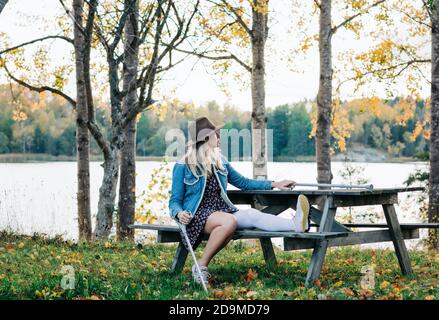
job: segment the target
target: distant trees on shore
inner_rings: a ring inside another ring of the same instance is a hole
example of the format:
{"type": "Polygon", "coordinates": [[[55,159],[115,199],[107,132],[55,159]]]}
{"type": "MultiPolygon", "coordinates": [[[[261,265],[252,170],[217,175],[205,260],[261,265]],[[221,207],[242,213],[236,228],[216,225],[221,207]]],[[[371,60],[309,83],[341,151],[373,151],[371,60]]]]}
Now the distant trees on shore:
{"type": "MultiPolygon", "coordinates": [[[[10,104],[9,89],[4,86],[0,88],[0,154],[11,153],[43,153],[56,156],[61,155],[74,156],[76,151],[74,115],[70,107],[61,99],[48,95],[39,97],[35,94],[28,93],[20,96],[20,109],[10,104]]],[[[415,135],[417,119],[423,119],[425,111],[424,101],[417,101],[414,117],[403,124],[397,116],[397,99],[379,104],[383,114],[376,116],[376,108],[373,113],[362,107],[365,101],[351,101],[344,104],[348,114],[349,121],[353,128],[350,136],[347,140],[347,149],[354,144],[359,144],[384,151],[395,157],[401,156],[411,157],[428,153],[429,141],[422,135],[415,135]]],[[[314,138],[310,137],[312,126],[313,110],[304,101],[295,104],[278,106],[267,110],[267,129],[273,129],[273,160],[298,156],[310,156],[315,154],[314,138]]],[[[168,129],[179,128],[186,134],[187,119],[180,113],[168,113],[164,116],[149,111],[137,121],[137,156],[163,156],[166,149],[165,134],[168,129]]],[[[203,106],[194,107],[193,114],[206,114],[216,121],[225,123],[225,129],[250,129],[250,113],[230,106],[221,107],[214,100],[203,106]]],[[[109,114],[106,108],[96,108],[96,120],[108,135],[109,114]]],[[[91,153],[96,155],[100,153],[97,145],[91,141],[91,153]]],[[[333,146],[334,152],[341,152],[334,142],[333,146]]]]}

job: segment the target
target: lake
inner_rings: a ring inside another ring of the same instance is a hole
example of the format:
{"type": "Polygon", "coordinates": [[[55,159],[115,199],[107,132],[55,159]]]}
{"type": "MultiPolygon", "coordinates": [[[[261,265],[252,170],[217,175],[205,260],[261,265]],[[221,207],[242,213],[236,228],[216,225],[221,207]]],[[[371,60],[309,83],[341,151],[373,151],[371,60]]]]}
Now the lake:
{"type": "MultiPolygon", "coordinates": [[[[76,162],[42,162],[40,163],[0,163],[0,230],[7,230],[21,234],[43,233],[50,236],[59,235],[66,239],[77,240],[76,193],[76,162]]],[[[402,186],[410,173],[417,169],[427,168],[428,163],[415,162],[411,163],[353,163],[353,167],[358,167],[363,177],[367,178],[377,188],[402,186]]],[[[269,162],[268,167],[268,175],[271,180],[290,179],[299,182],[307,182],[314,183],[316,174],[316,164],[308,162],[269,162]]],[[[156,161],[138,161],[137,166],[137,194],[144,192],[151,177],[152,170],[159,167],[161,163],[156,161]]],[[[96,213],[98,198],[98,192],[102,177],[102,168],[99,162],[91,162],[91,199],[92,213],[96,213]]],[[[417,207],[414,200],[407,200],[405,196],[401,196],[397,211],[401,222],[414,222],[420,220],[409,211],[416,212],[417,207]]],[[[251,162],[231,162],[233,166],[245,176],[252,177],[252,167],[251,162]]],[[[346,183],[341,177],[341,172],[345,166],[345,162],[333,162],[334,183],[346,183]]],[[[409,246],[417,245],[418,241],[410,240],[409,246]]],[[[284,212],[282,216],[288,217],[288,212],[284,212]]],[[[172,169],[173,163],[167,165],[172,169]]],[[[230,190],[235,188],[229,184],[230,190]]],[[[275,240],[276,245],[282,243],[275,240]]]]}

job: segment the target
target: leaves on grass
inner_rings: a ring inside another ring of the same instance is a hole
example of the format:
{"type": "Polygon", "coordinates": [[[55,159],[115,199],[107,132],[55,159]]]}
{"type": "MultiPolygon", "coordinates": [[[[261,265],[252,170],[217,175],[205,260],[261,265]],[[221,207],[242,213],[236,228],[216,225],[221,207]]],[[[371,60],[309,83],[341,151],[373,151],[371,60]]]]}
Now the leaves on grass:
{"type": "Polygon", "coordinates": [[[255,271],[251,269],[249,269],[247,273],[244,277],[244,281],[246,282],[250,282],[254,280],[258,275],[259,274],[255,271]]]}

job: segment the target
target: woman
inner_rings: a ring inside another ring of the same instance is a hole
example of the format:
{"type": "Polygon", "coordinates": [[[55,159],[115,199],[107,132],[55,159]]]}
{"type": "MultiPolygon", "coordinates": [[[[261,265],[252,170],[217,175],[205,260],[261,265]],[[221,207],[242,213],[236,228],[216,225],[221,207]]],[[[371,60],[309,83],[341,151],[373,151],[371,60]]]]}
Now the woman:
{"type": "MultiPolygon", "coordinates": [[[[189,128],[192,141],[184,158],[175,164],[173,170],[171,195],[169,203],[170,214],[172,218],[177,219],[183,224],[187,224],[186,228],[191,247],[205,232],[209,237],[202,256],[198,261],[205,283],[210,275],[207,271],[207,266],[216,253],[220,251],[231,239],[235,229],[254,228],[270,231],[285,231],[306,232],[309,228],[308,216],[309,210],[309,203],[305,195],[299,195],[296,213],[292,220],[265,213],[253,208],[239,210],[229,199],[226,192],[228,182],[242,190],[269,190],[274,188],[289,189],[295,185],[295,181],[289,180],[276,181],[248,179],[237,172],[221,154],[219,146],[219,129],[223,126],[216,126],[205,117],[196,119],[194,125],[189,128]]],[[[192,269],[194,280],[199,283],[201,282],[194,265],[192,269]]],[[[183,241],[184,245],[189,249],[187,242],[183,241]]]]}

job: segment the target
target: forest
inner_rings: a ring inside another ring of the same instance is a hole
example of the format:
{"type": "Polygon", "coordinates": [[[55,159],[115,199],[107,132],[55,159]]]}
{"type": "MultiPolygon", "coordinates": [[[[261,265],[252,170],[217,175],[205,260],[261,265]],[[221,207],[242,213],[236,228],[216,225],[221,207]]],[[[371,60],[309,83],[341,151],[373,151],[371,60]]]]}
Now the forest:
{"type": "MultiPolygon", "coordinates": [[[[31,92],[26,92],[18,87],[13,90],[19,94],[20,112],[16,112],[16,107],[9,102],[12,101],[10,87],[4,84],[0,89],[0,154],[11,153],[61,155],[74,157],[76,154],[74,113],[70,105],[58,97],[50,94],[38,94],[31,92]]],[[[387,154],[389,158],[403,157],[425,159],[429,149],[429,140],[423,135],[415,135],[416,124],[425,118],[425,100],[417,101],[411,118],[403,122],[400,117],[400,97],[387,101],[369,99],[346,101],[341,105],[347,113],[347,122],[351,124],[345,148],[334,148],[334,153],[341,153],[357,145],[377,149],[387,154]],[[373,110],[369,106],[376,104],[373,110]]],[[[160,157],[164,155],[166,147],[165,135],[168,129],[180,128],[187,137],[187,121],[189,117],[207,115],[216,122],[225,124],[224,129],[251,129],[251,117],[250,112],[243,111],[235,106],[220,105],[213,100],[204,105],[191,106],[190,114],[181,112],[167,112],[163,115],[152,110],[145,113],[137,119],[136,152],[137,156],[147,157],[152,156],[160,157]]],[[[309,101],[302,101],[267,109],[267,129],[273,129],[273,157],[272,161],[279,161],[293,159],[298,156],[315,156],[314,138],[312,134],[315,109],[309,101]]],[[[110,119],[109,107],[99,102],[100,108],[96,109],[96,120],[108,134],[110,119]]],[[[98,145],[92,140],[90,152],[94,155],[101,154],[98,145]]],[[[240,157],[242,157],[242,142],[240,148],[240,157]]]]}

